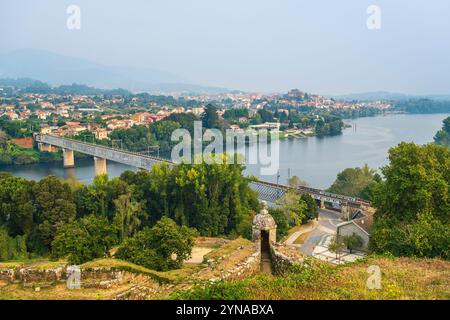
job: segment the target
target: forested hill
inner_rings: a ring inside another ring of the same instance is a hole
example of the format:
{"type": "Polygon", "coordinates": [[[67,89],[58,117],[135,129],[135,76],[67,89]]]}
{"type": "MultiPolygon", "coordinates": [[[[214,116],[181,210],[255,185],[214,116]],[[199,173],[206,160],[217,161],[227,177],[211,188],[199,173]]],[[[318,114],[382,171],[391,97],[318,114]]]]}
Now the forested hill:
{"type": "Polygon", "coordinates": [[[100,95],[102,94],[128,96],[133,94],[127,90],[118,88],[119,89],[110,89],[110,90],[91,87],[83,84],[78,84],[74,83],[70,85],[51,86],[44,82],[37,80],[26,78],[13,79],[9,78],[0,79],[0,86],[9,87],[13,87],[18,90],[25,93],[50,94],[67,95],[100,95]]]}

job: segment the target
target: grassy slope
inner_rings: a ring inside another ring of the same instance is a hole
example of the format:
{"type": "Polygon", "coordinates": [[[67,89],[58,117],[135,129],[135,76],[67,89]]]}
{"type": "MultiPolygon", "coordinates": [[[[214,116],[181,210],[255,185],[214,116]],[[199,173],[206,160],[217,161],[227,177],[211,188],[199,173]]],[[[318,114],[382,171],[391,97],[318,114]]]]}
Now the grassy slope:
{"type": "Polygon", "coordinates": [[[344,266],[336,267],[315,261],[313,267],[300,269],[296,273],[281,277],[275,277],[264,275],[259,275],[239,281],[223,282],[212,285],[199,285],[193,290],[174,293],[171,298],[203,299],[337,299],[450,299],[450,262],[438,260],[399,258],[394,259],[382,258],[372,258],[364,261],[344,266]],[[375,264],[380,267],[382,273],[381,282],[382,290],[368,290],[366,283],[368,278],[367,267],[375,264]]]}
{"type": "MultiPolygon", "coordinates": [[[[300,268],[293,273],[280,278],[266,275],[256,275],[245,280],[221,282],[211,285],[198,284],[188,290],[182,289],[170,294],[170,298],[201,299],[450,299],[450,262],[434,259],[388,258],[375,257],[351,264],[337,267],[312,259],[312,267],[300,268]],[[367,268],[372,265],[378,265],[382,271],[381,290],[368,290],[366,284],[368,277],[367,268]]],[[[25,288],[20,284],[9,284],[0,282],[0,299],[111,299],[118,293],[129,288],[129,283],[109,289],[95,289],[67,290],[64,283],[36,292],[31,288],[25,288]]],[[[198,272],[197,281],[210,279],[213,275],[201,266],[186,266],[181,269],[167,272],[159,272],[116,259],[98,259],[80,266],[85,269],[96,268],[108,268],[120,270],[126,270],[139,275],[149,276],[148,285],[158,287],[158,283],[184,284],[192,280],[192,274],[198,272]]],[[[209,253],[205,259],[214,259],[229,255],[220,262],[219,270],[251,249],[252,243],[243,239],[237,239],[209,253]]],[[[49,261],[36,259],[32,261],[0,263],[0,268],[14,268],[26,266],[38,269],[54,268],[65,263],[62,261],[49,261]]],[[[154,297],[167,298],[168,292],[163,292],[154,297]]]]}
{"type": "MultiPolygon", "coordinates": [[[[136,283],[124,283],[107,289],[91,288],[84,288],[77,290],[68,290],[65,283],[55,283],[48,287],[43,288],[39,291],[35,291],[34,288],[30,288],[24,287],[21,283],[15,284],[8,283],[5,281],[0,281],[0,300],[16,299],[63,300],[70,300],[74,299],[79,300],[113,299],[118,294],[127,290],[136,283]]],[[[137,284],[144,284],[148,287],[161,288],[161,285],[169,283],[175,284],[188,278],[193,272],[197,271],[198,266],[186,266],[180,269],[164,272],[160,272],[117,259],[105,258],[88,262],[80,266],[83,270],[97,269],[118,270],[127,271],[136,275],[142,275],[143,277],[136,279],[137,284]]],[[[8,262],[0,263],[0,269],[5,269],[27,267],[35,269],[51,269],[67,264],[63,261],[54,262],[46,260],[29,260],[25,262],[8,262]]]]}

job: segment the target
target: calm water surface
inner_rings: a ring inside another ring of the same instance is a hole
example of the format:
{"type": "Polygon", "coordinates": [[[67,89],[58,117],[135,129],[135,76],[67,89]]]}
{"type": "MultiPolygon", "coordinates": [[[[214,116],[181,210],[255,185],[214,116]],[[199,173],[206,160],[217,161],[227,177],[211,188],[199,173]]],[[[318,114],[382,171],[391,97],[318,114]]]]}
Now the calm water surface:
{"type": "MultiPolygon", "coordinates": [[[[442,122],[449,114],[434,114],[430,115],[390,115],[346,120],[352,127],[345,130],[340,136],[322,138],[292,139],[280,141],[280,172],[279,182],[285,183],[289,176],[295,175],[308,182],[311,186],[319,188],[327,188],[335,179],[337,174],[345,168],[361,166],[365,163],[374,168],[379,168],[387,163],[387,150],[402,141],[423,144],[432,142],[434,134],[442,127],[442,122]]],[[[38,180],[50,174],[66,178],[74,177],[87,183],[91,182],[94,177],[93,159],[76,160],[76,167],[71,169],[62,169],[62,163],[40,164],[9,167],[0,167],[0,171],[8,171],[17,176],[38,180]]],[[[138,169],[114,162],[108,162],[107,170],[110,177],[118,176],[125,170],[136,170],[138,169]]],[[[246,168],[246,173],[259,176],[259,166],[251,165],[246,168]]],[[[265,180],[277,182],[277,175],[260,177],[265,180]]]]}

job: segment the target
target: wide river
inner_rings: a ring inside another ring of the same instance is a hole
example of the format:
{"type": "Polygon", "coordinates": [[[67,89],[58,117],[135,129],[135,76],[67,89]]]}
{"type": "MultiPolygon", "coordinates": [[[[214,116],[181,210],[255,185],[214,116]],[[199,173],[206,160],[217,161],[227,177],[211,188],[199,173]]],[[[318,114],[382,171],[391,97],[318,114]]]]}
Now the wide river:
{"type": "MultiPolygon", "coordinates": [[[[261,176],[263,180],[285,183],[289,176],[295,175],[308,182],[312,187],[321,188],[328,188],[335,179],[337,174],[344,169],[350,167],[358,167],[367,163],[370,167],[378,169],[387,163],[387,150],[403,141],[421,144],[432,142],[434,134],[442,127],[442,121],[450,114],[413,115],[398,114],[382,116],[353,119],[344,121],[353,127],[345,129],[342,135],[323,138],[288,139],[280,142],[279,178],[276,174],[269,176],[261,176]]],[[[40,164],[17,166],[0,167],[0,171],[8,171],[17,176],[38,180],[47,175],[54,175],[66,178],[75,177],[79,180],[89,183],[94,177],[93,159],[76,160],[76,167],[71,169],[62,169],[62,163],[40,164]]],[[[108,162],[107,170],[110,177],[119,176],[124,170],[136,170],[138,169],[114,162],[108,162]]],[[[260,176],[260,171],[258,165],[249,165],[245,173],[260,176]]]]}

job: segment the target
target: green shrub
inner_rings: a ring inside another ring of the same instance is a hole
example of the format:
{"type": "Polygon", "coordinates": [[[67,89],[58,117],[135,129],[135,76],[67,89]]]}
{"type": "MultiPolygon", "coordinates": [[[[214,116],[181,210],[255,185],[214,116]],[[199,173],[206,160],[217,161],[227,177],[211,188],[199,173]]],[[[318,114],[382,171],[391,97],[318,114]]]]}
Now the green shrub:
{"type": "Polygon", "coordinates": [[[74,220],[60,227],[57,232],[55,238],[52,243],[52,258],[59,258],[67,256],[69,264],[80,264],[98,258],[108,256],[110,248],[118,241],[116,235],[117,231],[108,221],[106,217],[97,217],[93,215],[89,215],[78,220],[74,220]]]}
{"type": "Polygon", "coordinates": [[[277,241],[278,241],[287,235],[288,231],[290,227],[288,219],[284,211],[280,209],[276,208],[269,208],[269,213],[274,219],[277,225],[277,231],[276,235],[277,237],[277,241]]]}
{"type": "Polygon", "coordinates": [[[347,248],[350,252],[351,254],[354,249],[359,249],[362,247],[363,243],[363,239],[358,235],[354,233],[351,235],[343,236],[342,239],[343,242],[347,248]]]}
{"type": "Polygon", "coordinates": [[[194,230],[184,226],[177,226],[174,221],[166,217],[164,217],[151,228],[147,227],[131,238],[126,239],[121,247],[117,251],[116,256],[120,259],[126,260],[145,267],[156,270],[163,271],[180,268],[184,260],[189,258],[194,244],[193,237],[198,233],[194,230]]]}

